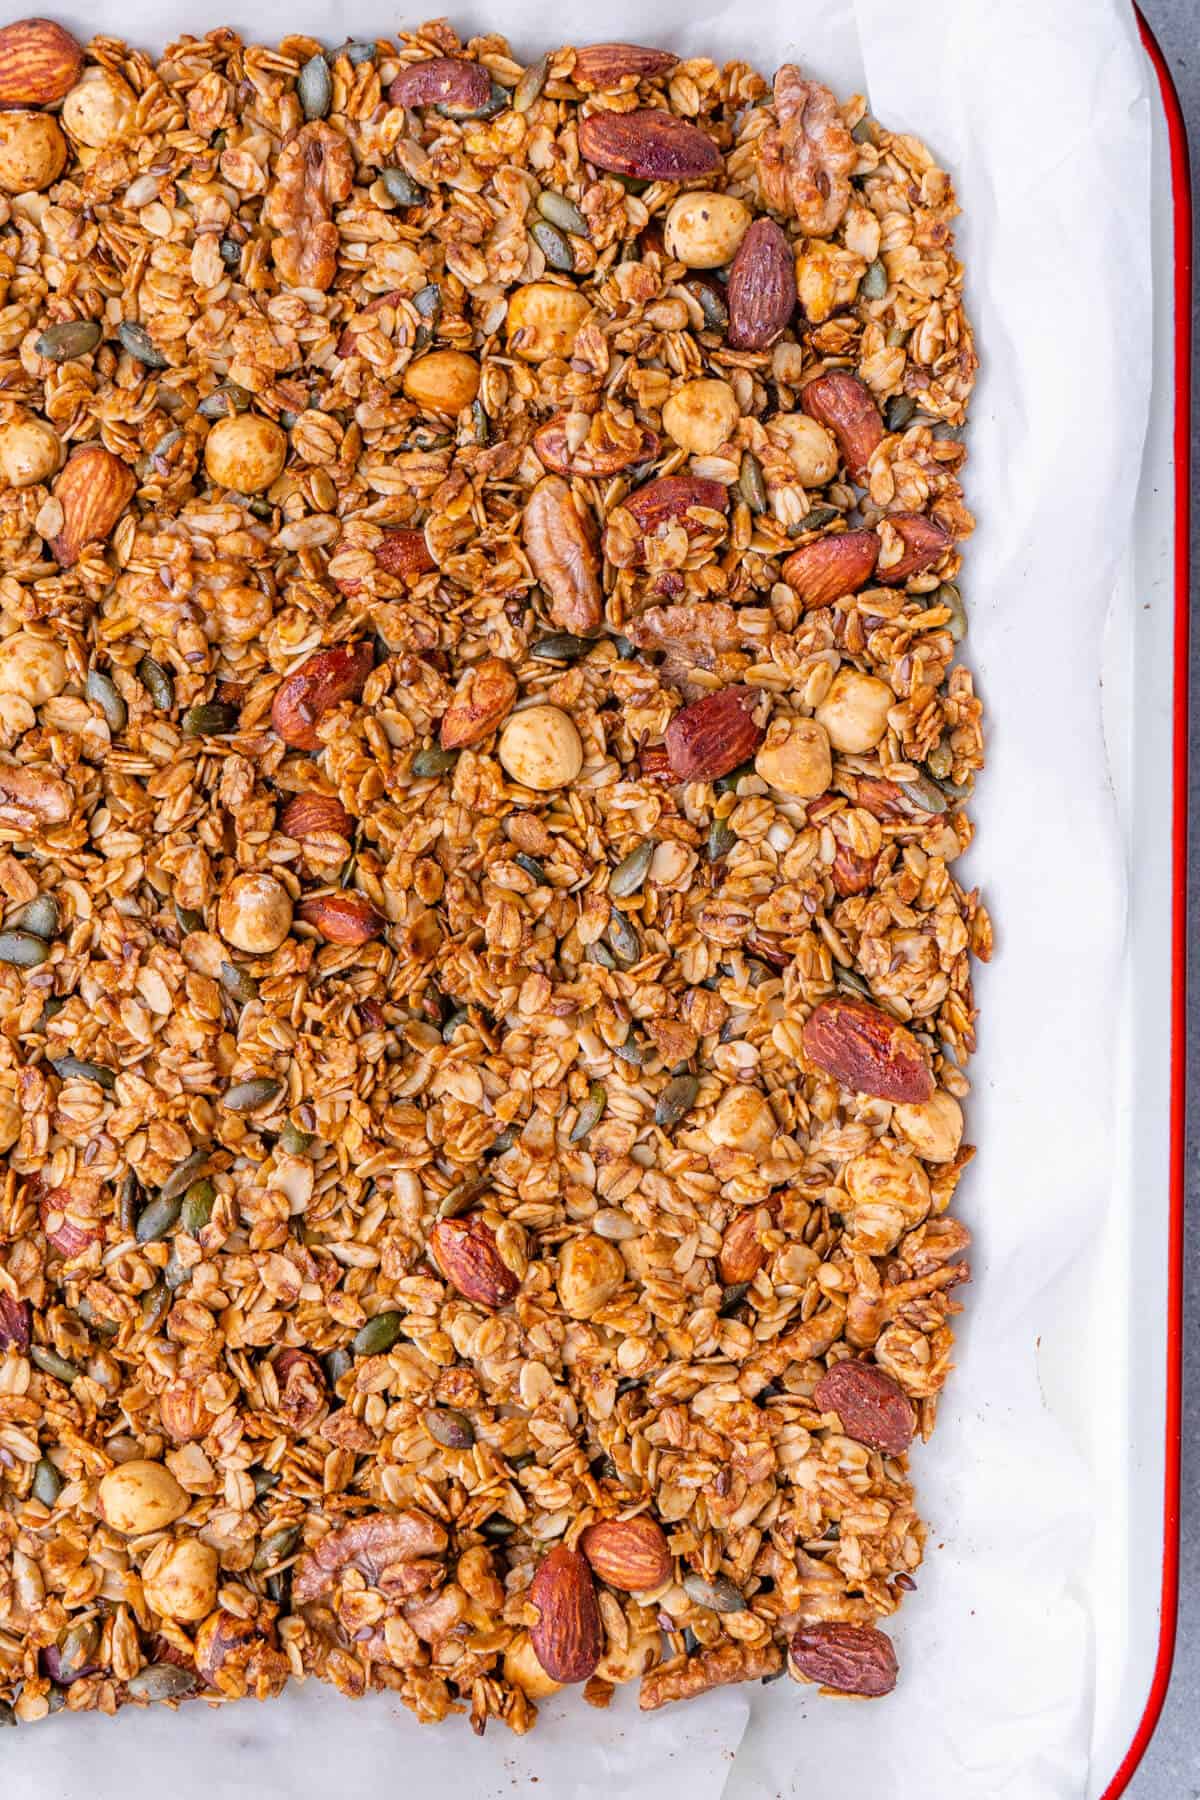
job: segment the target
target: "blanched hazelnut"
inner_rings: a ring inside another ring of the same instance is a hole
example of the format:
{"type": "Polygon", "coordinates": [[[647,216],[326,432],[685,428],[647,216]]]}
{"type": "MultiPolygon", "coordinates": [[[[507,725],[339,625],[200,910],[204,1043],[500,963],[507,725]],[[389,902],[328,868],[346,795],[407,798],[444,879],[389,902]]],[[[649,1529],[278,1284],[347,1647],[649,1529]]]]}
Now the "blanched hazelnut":
{"type": "Polygon", "coordinates": [[[221,419],[211,428],[205,443],[205,466],[211,480],[218,485],[248,494],[261,492],[271,486],[283,469],[287,453],[287,438],[280,426],[259,414],[248,412],[221,419]]]}
{"type": "Polygon", "coordinates": [[[0,642],[0,692],[19,696],[35,707],[59,696],[67,684],[67,668],[64,653],[57,643],[27,631],[19,631],[0,642]]]}
{"type": "Polygon", "coordinates": [[[964,1126],[962,1110],[958,1100],[945,1089],[939,1089],[924,1103],[898,1104],[893,1109],[893,1124],[920,1156],[927,1161],[936,1163],[951,1162],[956,1155],[961,1144],[964,1126]]]}
{"type": "Polygon", "coordinates": [[[843,1176],[847,1199],[838,1209],[844,1214],[847,1247],[871,1256],[883,1255],[893,1249],[903,1234],[919,1225],[928,1215],[932,1201],[928,1178],[918,1162],[906,1153],[877,1143],[847,1164],[843,1176]]]}
{"type": "Polygon", "coordinates": [[[429,353],[409,364],[403,377],[403,390],[406,396],[423,409],[455,415],[473,402],[477,395],[480,382],[480,369],[475,359],[466,353],[453,350],[442,350],[429,353]]]}
{"type": "Polygon", "coordinates": [[[828,736],[823,726],[814,719],[798,717],[772,720],[767,736],[755,757],[755,770],[763,780],[784,794],[799,798],[814,798],[826,791],[832,778],[832,761],[828,736]]]}
{"type": "Polygon", "coordinates": [[[626,1276],[625,1262],[616,1246],[593,1233],[566,1241],[560,1250],[557,1288],[564,1310],[572,1317],[581,1319],[590,1317],[616,1293],[626,1276]]]}
{"type": "Polygon", "coordinates": [[[188,1496],[165,1466],[152,1460],[136,1459],[120,1465],[104,1476],[99,1485],[99,1501],[101,1516],[112,1528],[127,1535],[137,1535],[161,1529],[177,1520],[187,1511],[190,1503],[188,1496]]]}
{"type": "Polygon", "coordinates": [[[0,480],[17,489],[23,489],[47,481],[56,473],[62,462],[62,445],[52,426],[47,422],[22,409],[9,418],[0,428],[0,480]]]}
{"type": "Polygon", "coordinates": [[[788,456],[796,473],[797,480],[805,487],[822,486],[836,478],[838,468],[838,448],[832,434],[816,420],[802,413],[780,414],[766,423],[767,437],[788,456]]]}
{"type": "Polygon", "coordinates": [[[549,282],[533,282],[518,288],[509,300],[506,329],[509,351],[527,361],[536,362],[570,356],[576,336],[590,310],[588,299],[576,289],[549,282]]]}
{"type": "Polygon", "coordinates": [[[535,1700],[547,1697],[561,1689],[562,1685],[547,1674],[535,1654],[528,1632],[521,1632],[504,1654],[503,1671],[505,1680],[522,1691],[528,1697],[535,1700]]]}
{"type": "Polygon", "coordinates": [[[79,82],[67,95],[62,105],[62,119],[67,130],[78,143],[97,149],[108,147],[126,137],[133,123],[137,100],[128,85],[118,77],[99,67],[89,67],[79,82]]]}
{"type": "Polygon", "coordinates": [[[664,246],[670,257],[694,269],[715,269],[731,262],[751,222],[751,216],[745,205],[733,195],[699,191],[681,195],[670,208],[664,227],[664,246]]]}
{"type": "Polygon", "coordinates": [[[603,1680],[619,1685],[638,1679],[662,1661],[662,1634],[657,1622],[647,1626],[629,1631],[627,1643],[623,1646],[614,1639],[609,1639],[606,1650],[595,1670],[595,1675],[603,1680]]]}
{"type": "Polygon", "coordinates": [[[756,1087],[738,1084],[725,1092],[707,1128],[710,1139],[724,1148],[760,1155],[769,1148],[778,1130],[772,1110],[764,1094],[756,1087]]]}
{"type": "Polygon", "coordinates": [[[195,1622],[205,1618],[216,1604],[219,1560],[213,1547],[194,1538],[165,1539],[155,1546],[142,1569],[143,1588],[147,1602],[156,1613],[178,1621],[195,1622]]]}
{"type": "Polygon", "coordinates": [[[826,698],[816,710],[816,719],[824,728],[834,749],[843,753],[860,754],[873,749],[883,737],[887,729],[887,714],[897,700],[892,688],[882,680],[850,668],[842,668],[835,677],[826,698]]]}
{"type": "Polygon", "coordinates": [[[0,191],[13,195],[43,190],[59,177],[67,161],[67,144],[55,119],[44,112],[0,112],[0,191]]]}
{"type": "Polygon", "coordinates": [[[252,954],[268,954],[276,950],[288,935],[293,919],[293,903],[285,887],[274,877],[261,873],[243,873],[234,878],[221,897],[218,908],[218,927],[221,935],[231,946],[252,954]]]}
{"type": "Polygon", "coordinates": [[[569,715],[550,704],[538,704],[510,715],[502,730],[498,747],[499,760],[506,771],[515,781],[538,791],[550,791],[570,783],[578,776],[583,764],[583,747],[578,731],[569,715]]]}
{"type": "Polygon", "coordinates": [[[739,420],[740,410],[732,388],[727,382],[709,377],[688,381],[671,395],[662,410],[662,425],[674,442],[690,454],[711,455],[730,437],[739,420]]]}

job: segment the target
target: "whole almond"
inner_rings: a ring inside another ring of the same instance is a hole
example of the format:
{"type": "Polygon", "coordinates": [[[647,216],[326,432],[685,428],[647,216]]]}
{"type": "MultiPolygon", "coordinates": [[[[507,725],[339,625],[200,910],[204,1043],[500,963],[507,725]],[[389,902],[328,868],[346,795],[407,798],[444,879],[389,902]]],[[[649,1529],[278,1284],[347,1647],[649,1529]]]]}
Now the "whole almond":
{"type": "Polygon", "coordinates": [[[333,834],[349,840],[353,829],[353,821],[336,795],[317,792],[309,792],[294,795],[285,806],[279,820],[279,828],[286,835],[299,841],[321,834],[333,834]]]}
{"type": "Polygon", "coordinates": [[[295,909],[295,918],[315,928],[328,943],[345,946],[356,946],[382,935],[387,922],[363,895],[356,892],[345,891],[307,897],[295,909]]]}
{"type": "Polygon", "coordinates": [[[123,461],[100,445],[91,443],[72,453],[53,485],[52,492],[62,507],[64,523],[51,545],[54,556],[63,567],[73,567],[86,545],[107,539],[135,492],[136,477],[123,461]]]}
{"type": "Polygon", "coordinates": [[[823,1621],[799,1627],[790,1641],[789,1669],[796,1678],[817,1683],[838,1693],[868,1697],[881,1697],[891,1692],[896,1684],[898,1668],[894,1647],[887,1635],[873,1627],[838,1621],[823,1621]]]}
{"type": "Polygon", "coordinates": [[[775,221],[761,216],[748,227],[730,268],[726,296],[729,319],[727,342],[731,347],[744,350],[763,350],[774,344],[789,323],[798,301],[794,256],[785,233],[775,221]]]}
{"type": "Polygon", "coordinates": [[[697,127],[669,113],[651,108],[622,113],[598,110],[582,120],[578,130],[579,151],[583,159],[604,170],[624,176],[650,180],[682,181],[713,173],[721,167],[721,155],[716,145],[697,127]]]}
{"type": "Polygon", "coordinates": [[[885,521],[902,539],[904,548],[899,560],[878,569],[878,581],[890,585],[898,584],[936,564],[952,545],[951,535],[939,524],[923,514],[891,514],[885,521]]]}
{"type": "Polygon", "coordinates": [[[679,59],[674,53],[659,49],[617,42],[588,45],[577,49],[572,79],[582,89],[603,91],[615,88],[626,78],[651,79],[674,68],[679,59]]]}
{"type": "Polygon", "coordinates": [[[801,1035],[808,1060],[851,1090],[895,1102],[911,1103],[929,1100],[936,1086],[915,1036],[891,1015],[865,1001],[847,996],[836,996],[820,1003],[806,1022],[801,1035]]]}
{"type": "Polygon", "coordinates": [[[845,1435],[889,1456],[903,1454],[912,1443],[916,1423],[914,1409],[898,1383],[877,1364],[846,1359],[833,1365],[818,1381],[813,1391],[813,1402],[820,1412],[837,1414],[845,1435]]]}
{"type": "Polygon", "coordinates": [[[863,892],[870,887],[876,858],[852,850],[840,841],[836,846],[831,875],[835,890],[841,898],[847,898],[863,892]]]}
{"type": "Polygon", "coordinates": [[[690,536],[702,535],[710,526],[688,516],[693,507],[726,514],[729,509],[729,491],[724,484],[715,480],[689,475],[674,475],[657,478],[632,491],[621,503],[633,516],[645,537],[655,534],[665,523],[679,519],[690,536]]]}
{"type": "Polygon", "coordinates": [[[429,1249],[444,1278],[467,1299],[483,1306],[495,1308],[507,1305],[521,1288],[519,1279],[500,1257],[494,1232],[484,1219],[474,1214],[464,1218],[443,1218],[434,1225],[428,1236],[429,1249]]]}
{"type": "Polygon", "coordinates": [[[747,1207],[741,1210],[726,1229],[722,1239],[718,1260],[719,1274],[724,1285],[734,1285],[752,1281],[764,1265],[767,1253],[761,1241],[761,1233],[770,1223],[780,1203],[776,1200],[757,1207],[747,1207]]]}
{"type": "Polygon", "coordinates": [[[17,764],[0,764],[0,822],[6,829],[32,836],[40,827],[61,824],[71,817],[74,799],[73,789],[64,779],[43,769],[17,764]]]}
{"type": "Polygon", "coordinates": [[[883,420],[872,394],[857,376],[844,369],[831,369],[807,383],[800,393],[800,405],[808,415],[827,427],[836,438],[848,471],[854,480],[861,483],[866,474],[870,455],[885,435],[883,420]]]}
{"type": "Polygon", "coordinates": [[[442,717],[439,735],[440,746],[446,750],[457,749],[479,742],[488,736],[511,710],[517,697],[518,685],[510,666],[496,657],[489,657],[477,666],[466,671],[460,681],[450,706],[442,717]]]}
{"type": "Polygon", "coordinates": [[[627,1593],[638,1593],[658,1586],[671,1578],[675,1566],[662,1527],[646,1513],[629,1519],[600,1521],[588,1527],[580,1537],[579,1546],[595,1574],[610,1586],[627,1593]]]}
{"type": "Polygon", "coordinates": [[[568,484],[557,475],[548,475],[536,484],[524,508],[523,542],[533,573],[549,597],[551,619],[562,629],[582,636],[595,631],[603,616],[603,597],[599,577],[599,568],[592,527],[582,518],[568,484]]]}
{"type": "Polygon", "coordinates": [[[52,106],[63,99],[79,78],[83,55],[82,48],[72,35],[52,21],[40,17],[15,22],[0,29],[0,108],[52,106]]]}
{"type": "Polygon", "coordinates": [[[705,696],[674,716],[664,735],[671,773],[679,781],[714,781],[753,757],[765,735],[765,729],[754,722],[753,712],[758,696],[746,686],[728,686],[705,696]]]}
{"type": "Polygon", "coordinates": [[[435,57],[406,67],[392,80],[386,96],[391,105],[411,108],[439,105],[454,111],[472,111],[486,104],[491,94],[491,76],[481,64],[456,57],[435,57]]]}
{"type": "Polygon", "coordinates": [[[597,415],[584,442],[573,452],[568,449],[565,414],[549,421],[534,435],[533,446],[540,460],[553,473],[587,479],[608,477],[636,464],[654,461],[661,449],[659,437],[648,428],[638,425],[623,430],[607,411],[597,415]]]}
{"type": "Polygon", "coordinates": [[[864,529],[838,533],[815,540],[799,548],[786,559],[782,567],[783,579],[796,593],[807,609],[828,606],[839,598],[859,592],[871,577],[879,555],[879,539],[874,531],[864,529]]]}
{"type": "Polygon", "coordinates": [[[0,1294],[0,1350],[15,1348],[21,1351],[27,1351],[31,1342],[32,1309],[29,1300],[17,1300],[6,1294],[0,1294]]]}
{"type": "Polygon", "coordinates": [[[315,727],[325,713],[342,702],[360,694],[374,663],[373,647],[366,641],[354,644],[341,644],[312,654],[282,682],[274,697],[271,710],[272,725],[284,742],[294,749],[316,750],[321,746],[315,727]]]}
{"type": "MultiPolygon", "coordinates": [[[[359,310],[356,319],[373,317],[386,308],[395,308],[403,296],[401,290],[392,290],[375,297],[359,310]]],[[[358,333],[352,324],[347,324],[342,331],[337,344],[337,356],[346,357],[356,353],[358,333]]]]}
{"type": "Polygon", "coordinates": [[[591,1676],[603,1652],[604,1638],[591,1570],[583,1554],[558,1545],[542,1561],[529,1588],[529,1599],[539,1612],[539,1621],[529,1632],[534,1653],[547,1674],[563,1685],[585,1681],[591,1676]]]}
{"type": "Polygon", "coordinates": [[[424,528],[406,528],[388,531],[375,550],[376,563],[385,573],[407,581],[412,581],[438,567],[429,550],[424,528]]]}

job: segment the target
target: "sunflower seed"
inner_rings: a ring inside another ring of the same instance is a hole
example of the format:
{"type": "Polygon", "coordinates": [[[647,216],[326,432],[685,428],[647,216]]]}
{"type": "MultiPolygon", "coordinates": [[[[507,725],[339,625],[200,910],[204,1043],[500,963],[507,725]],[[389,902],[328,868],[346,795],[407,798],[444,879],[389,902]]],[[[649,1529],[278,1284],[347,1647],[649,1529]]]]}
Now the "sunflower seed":
{"type": "Polygon", "coordinates": [[[592,1229],[599,1236],[607,1240],[616,1242],[627,1241],[641,1234],[641,1229],[629,1215],[618,1209],[608,1208],[595,1213],[592,1222],[592,1229]]]}
{"type": "Polygon", "coordinates": [[[484,446],[489,443],[491,435],[491,426],[489,418],[481,401],[477,399],[471,405],[471,433],[473,440],[477,445],[484,446]]]}
{"type": "Polygon", "coordinates": [[[422,750],[414,757],[411,767],[412,774],[419,779],[439,777],[455,767],[459,756],[459,751],[445,749],[435,745],[422,750]]]}
{"type": "Polygon", "coordinates": [[[168,367],[168,360],[154,344],[147,330],[139,324],[131,321],[124,321],[118,327],[117,336],[122,346],[128,354],[148,368],[156,370],[168,367]]]}
{"type": "Polygon", "coordinates": [[[761,464],[750,451],[743,453],[739,472],[738,489],[741,496],[754,514],[762,514],[767,510],[768,498],[761,464]]]}
{"type": "Polygon", "coordinates": [[[213,1182],[205,1176],[190,1185],[183,1198],[180,1214],[181,1227],[190,1235],[196,1236],[211,1220],[216,1194],[213,1182]]]}
{"type": "Polygon", "coordinates": [[[718,861],[729,853],[737,842],[736,835],[726,819],[714,819],[710,828],[707,844],[707,853],[710,861],[718,861]]]}
{"type": "Polygon", "coordinates": [[[159,1199],[170,1201],[182,1196],[200,1170],[209,1159],[209,1152],[201,1149],[194,1151],[173,1169],[159,1189],[159,1199]]]}
{"type": "Polygon", "coordinates": [[[300,1534],[300,1526],[293,1526],[274,1531],[264,1538],[253,1560],[252,1567],[257,1573],[269,1569],[290,1555],[299,1540],[300,1534]]]}
{"type": "Polygon", "coordinates": [[[68,1055],[58,1059],[51,1059],[51,1065],[62,1080],[79,1079],[95,1083],[106,1091],[114,1091],[116,1083],[116,1072],[106,1067],[68,1055]]]}
{"type": "Polygon", "coordinates": [[[64,1485],[63,1480],[54,1464],[47,1458],[41,1457],[35,1467],[32,1488],[33,1497],[48,1508],[53,1508],[64,1485]]]}
{"type": "Polygon", "coordinates": [[[595,641],[566,631],[547,635],[530,645],[530,654],[539,659],[555,661],[572,661],[586,654],[595,647],[595,641]]]}
{"type": "Polygon", "coordinates": [[[548,265],[559,272],[574,272],[575,266],[574,254],[566,237],[554,226],[544,219],[538,219],[530,229],[529,236],[542,253],[548,265]]]}
{"type": "Polygon", "coordinates": [[[16,967],[33,968],[45,962],[50,952],[50,946],[45,940],[33,933],[17,930],[0,931],[0,962],[16,967]]]}
{"type": "Polygon", "coordinates": [[[665,1130],[675,1129],[694,1104],[699,1090],[699,1079],[691,1074],[683,1074],[673,1078],[663,1090],[658,1099],[655,1111],[655,1124],[665,1130]]]}
{"type": "Polygon", "coordinates": [[[161,711],[170,711],[174,704],[174,678],[163,665],[149,655],[145,655],[139,661],[136,672],[139,680],[145,688],[154,704],[161,711]]]}
{"type": "Polygon", "coordinates": [[[163,1271],[163,1285],[171,1295],[193,1279],[193,1270],[182,1262],[173,1246],[168,1261],[163,1271]]]}
{"type": "Polygon", "coordinates": [[[902,394],[889,397],[884,409],[884,421],[889,432],[896,432],[903,430],[909,423],[916,411],[916,401],[911,396],[902,394]]]}
{"type": "Polygon", "coordinates": [[[516,1141],[517,1134],[514,1128],[508,1127],[501,1131],[485,1153],[492,1156],[498,1156],[508,1151],[516,1141]]]}
{"type": "Polygon", "coordinates": [[[74,320],[60,323],[50,327],[36,339],[34,349],[40,357],[53,362],[65,362],[91,353],[101,343],[102,327],[94,321],[74,320]]]}
{"type": "Polygon", "coordinates": [[[889,282],[886,266],[878,257],[868,267],[861,282],[861,292],[865,299],[876,300],[883,298],[887,291],[889,282]]]}
{"type": "Polygon", "coordinates": [[[682,1585],[689,1598],[697,1605],[721,1613],[732,1613],[746,1610],[746,1602],[734,1583],[726,1577],[720,1574],[709,1580],[696,1573],[689,1573],[683,1577],[682,1585]]]}
{"type": "Polygon", "coordinates": [[[28,1352],[30,1359],[40,1370],[67,1385],[72,1383],[80,1376],[80,1370],[73,1364],[52,1350],[42,1346],[33,1345],[28,1352]]]}
{"type": "Polygon", "coordinates": [[[602,941],[597,940],[587,947],[585,954],[586,960],[610,970],[615,970],[617,965],[612,953],[602,941]]]}
{"type": "Polygon", "coordinates": [[[332,79],[324,54],[318,53],[311,57],[302,67],[297,78],[297,92],[306,120],[312,121],[324,118],[328,112],[332,101],[332,79]]]}
{"type": "Polygon", "coordinates": [[[172,1663],[164,1662],[145,1666],[126,1683],[126,1692],[132,1699],[152,1702],[181,1698],[193,1692],[197,1683],[197,1673],[172,1663]]]}
{"type": "Polygon", "coordinates": [[[397,1342],[402,1333],[403,1315],[397,1311],[386,1311],[373,1316],[360,1329],[352,1340],[351,1347],[356,1355],[372,1355],[385,1353],[397,1342]]]}
{"type": "Polygon", "coordinates": [[[580,1107],[576,1121],[569,1135],[569,1142],[574,1143],[584,1140],[603,1116],[607,1103],[607,1090],[602,1082],[594,1081],[590,1085],[586,1099],[580,1107]]]}
{"type": "Polygon", "coordinates": [[[540,96],[547,77],[551,58],[547,55],[524,70],[513,92],[512,99],[513,110],[519,114],[526,114],[540,96]]]}
{"type": "Polygon", "coordinates": [[[91,670],[87,676],[86,689],[87,698],[99,706],[111,733],[117,734],[123,730],[127,722],[127,706],[110,677],[99,670],[91,670]]]}
{"type": "Polygon", "coordinates": [[[59,930],[60,916],[57,902],[52,895],[43,893],[21,906],[7,922],[7,928],[31,932],[36,936],[48,940],[52,939],[59,930]]]}
{"type": "Polygon", "coordinates": [[[475,1431],[466,1415],[456,1409],[434,1407],[426,1410],[422,1416],[425,1428],[437,1443],[447,1448],[460,1449],[470,1448],[475,1442],[475,1431]]]}
{"type": "Polygon", "coordinates": [[[278,1485],[282,1475],[277,1471],[269,1470],[263,1467],[259,1467],[251,1470],[251,1479],[256,1499],[260,1499],[278,1485]]]}
{"type": "Polygon", "coordinates": [[[239,708],[226,703],[211,702],[190,706],[182,715],[179,726],[185,737],[211,737],[228,735],[236,731],[239,718],[239,708]]]}
{"type": "Polygon", "coordinates": [[[553,190],[544,190],[539,195],[536,203],[538,211],[544,219],[561,231],[584,237],[588,234],[587,221],[578,208],[563,195],[553,190]]]}
{"type": "Polygon", "coordinates": [[[631,1026],[629,1033],[622,1044],[613,1047],[613,1054],[621,1060],[639,1069],[649,1057],[650,1047],[644,1039],[639,1038],[631,1026]]]}
{"type": "Polygon", "coordinates": [[[641,944],[637,933],[625,915],[615,908],[611,908],[606,933],[611,949],[618,959],[628,965],[636,963],[641,955],[641,944]]]}
{"type": "Polygon", "coordinates": [[[135,1235],[140,1243],[160,1241],[178,1224],[182,1206],[182,1195],[167,1196],[161,1191],[156,1198],[148,1202],[137,1219],[135,1235]]]}
{"type": "Polygon", "coordinates": [[[612,871],[609,881],[609,895],[616,898],[626,898],[636,893],[645,881],[656,846],[656,840],[648,837],[631,850],[612,871]]]}
{"type": "Polygon", "coordinates": [[[222,1103],[228,1110],[240,1113],[250,1113],[258,1110],[276,1098],[282,1090],[284,1084],[277,1078],[261,1076],[234,1083],[225,1093],[222,1103]]]}

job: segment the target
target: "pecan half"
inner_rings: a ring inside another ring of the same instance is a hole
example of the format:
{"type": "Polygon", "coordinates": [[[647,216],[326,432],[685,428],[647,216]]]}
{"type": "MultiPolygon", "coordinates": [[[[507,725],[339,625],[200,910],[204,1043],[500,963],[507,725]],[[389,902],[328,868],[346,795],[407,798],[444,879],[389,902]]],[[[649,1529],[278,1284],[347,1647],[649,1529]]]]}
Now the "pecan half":
{"type": "Polygon", "coordinates": [[[381,1585],[390,1568],[444,1553],[448,1543],[446,1531],[438,1522],[416,1507],[397,1512],[369,1514],[340,1529],[332,1530],[312,1549],[301,1554],[292,1569],[292,1599],[300,1606],[326,1594],[347,1568],[355,1568],[373,1588],[381,1585]]]}
{"type": "Polygon", "coordinates": [[[690,1699],[720,1686],[761,1679],[777,1674],[783,1666],[783,1652],[769,1639],[758,1646],[726,1643],[691,1656],[685,1663],[652,1672],[642,1680],[639,1697],[639,1710],[652,1711],[676,1701],[690,1699]]]}
{"type": "Polygon", "coordinates": [[[808,237],[827,237],[837,228],[846,212],[851,193],[850,176],[858,160],[858,150],[841,116],[834,93],[820,83],[803,79],[795,65],[783,65],[775,76],[773,98],[777,127],[764,132],[759,139],[758,178],[766,203],[774,210],[794,218],[808,237]]]}
{"type": "Polygon", "coordinates": [[[552,474],[538,482],[526,503],[523,520],[523,543],[533,572],[550,599],[550,618],[563,629],[581,635],[595,631],[603,616],[603,599],[592,526],[581,516],[567,482],[552,474]]]}
{"type": "Polygon", "coordinates": [[[859,592],[874,572],[879,552],[879,539],[874,531],[862,529],[843,532],[814,540],[793,552],[782,565],[782,576],[807,608],[824,607],[843,597],[859,592]]]}
{"type": "Polygon", "coordinates": [[[472,111],[487,103],[491,92],[491,76],[481,64],[456,57],[443,56],[428,59],[405,67],[391,82],[387,96],[391,105],[412,108],[439,105],[450,111],[472,111]]]}
{"type": "Polygon", "coordinates": [[[851,477],[860,483],[865,477],[870,456],[885,434],[883,421],[870,390],[858,377],[843,369],[831,369],[809,382],[800,392],[800,403],[803,411],[833,432],[851,477]]]}
{"type": "Polygon", "coordinates": [[[805,1052],[811,1062],[849,1089],[887,1100],[910,1103],[929,1099],[936,1086],[917,1041],[910,1031],[884,1010],[856,998],[837,996],[822,1002],[807,1019],[802,1034],[805,1052]]]}
{"type": "Polygon", "coordinates": [[[287,286],[327,290],[335,278],[340,234],[332,220],[333,209],[348,199],[354,183],[354,158],[345,140],[327,122],[316,120],[304,124],[279,154],[274,185],[269,190],[263,210],[266,221],[280,234],[271,240],[271,253],[280,281],[287,286]]]}
{"type": "Polygon", "coordinates": [[[789,1669],[796,1679],[817,1683],[836,1692],[864,1697],[881,1697],[891,1692],[896,1684],[898,1667],[894,1646],[886,1634],[872,1627],[837,1621],[827,1621],[799,1627],[790,1642],[789,1669]]]}
{"type": "Polygon", "coordinates": [[[844,1434],[887,1455],[898,1455],[909,1449],[914,1435],[916,1422],[913,1407],[896,1381],[875,1364],[845,1359],[833,1365],[818,1381],[813,1391],[813,1401],[822,1413],[836,1413],[841,1422],[844,1434]]]}
{"type": "Polygon", "coordinates": [[[797,302],[797,287],[793,251],[784,233],[775,221],[758,217],[748,228],[731,265],[726,293],[729,321],[727,341],[731,347],[746,350],[763,350],[774,344],[790,321],[797,302]]]}
{"type": "Polygon", "coordinates": [[[684,181],[715,172],[721,166],[721,153],[704,131],[675,115],[650,108],[626,113],[596,111],[582,120],[578,131],[579,151],[584,160],[612,173],[648,180],[684,181]]]}

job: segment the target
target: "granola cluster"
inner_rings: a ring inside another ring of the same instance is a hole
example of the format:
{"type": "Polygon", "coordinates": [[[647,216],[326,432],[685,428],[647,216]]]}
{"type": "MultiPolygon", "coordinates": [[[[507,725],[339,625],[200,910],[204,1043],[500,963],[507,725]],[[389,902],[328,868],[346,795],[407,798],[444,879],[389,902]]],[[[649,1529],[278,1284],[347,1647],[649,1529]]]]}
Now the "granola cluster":
{"type": "Polygon", "coordinates": [[[227,28],[147,54],[31,20],[0,29],[0,1057],[0,1691],[9,1720],[144,1701],[273,1695],[291,1675],[395,1692],[421,1719],[531,1726],[539,1698],[572,1681],[595,1706],[640,1677],[642,1707],[785,1670],[841,1693],[885,1694],[897,1677],[884,1622],[912,1586],[924,1545],[905,1453],[933,1427],[969,1235],[947,1212],[967,1160],[961,1106],[975,1033],[969,957],[990,951],[987,913],[954,876],[981,751],[980,708],[961,662],[962,424],[976,366],[952,241],[953,188],[924,147],[806,77],[620,44],[559,49],[526,68],[498,35],[461,42],[444,20],[378,44],[248,46],[227,28]]]}

